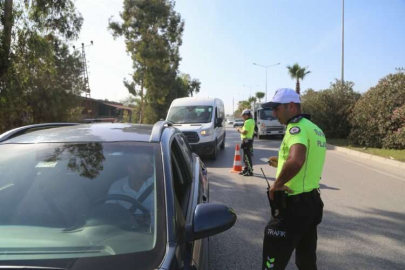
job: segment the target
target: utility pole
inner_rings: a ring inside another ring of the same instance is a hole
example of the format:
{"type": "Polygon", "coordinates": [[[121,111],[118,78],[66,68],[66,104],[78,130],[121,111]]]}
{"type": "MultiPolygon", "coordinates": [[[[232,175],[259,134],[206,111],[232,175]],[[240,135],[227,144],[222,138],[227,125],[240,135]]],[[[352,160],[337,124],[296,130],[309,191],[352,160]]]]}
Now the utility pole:
{"type": "Polygon", "coordinates": [[[342,49],[341,47],[342,51],[341,68],[341,76],[342,86],[344,83],[344,0],[342,0],[342,49]]]}
{"type": "Polygon", "coordinates": [[[92,46],[93,45],[93,41],[91,41],[91,45],[87,45],[85,46],[83,42],[81,45],[82,45],[82,55],[83,69],[83,73],[85,85],[85,92],[86,98],[90,98],[91,96],[90,91],[89,80],[87,64],[86,56],[85,47],[92,46]]]}
{"type": "Polygon", "coordinates": [[[249,92],[250,94],[249,98],[252,97],[252,88],[259,86],[259,85],[252,86],[244,85],[242,86],[245,87],[249,89],[251,91],[249,92]]]}
{"type": "Polygon", "coordinates": [[[232,117],[234,114],[234,98],[233,96],[232,105],[232,117]]]}
{"type": "Polygon", "coordinates": [[[265,100],[267,103],[267,69],[270,67],[276,66],[281,64],[279,63],[278,63],[271,65],[263,65],[255,63],[252,64],[260,67],[265,68],[265,79],[266,77],[265,84],[265,100]]]}
{"type": "MultiPolygon", "coordinates": [[[[93,45],[93,41],[90,41],[90,44],[86,45],[84,43],[80,44],[82,45],[81,57],[82,65],[82,74],[84,78],[84,85],[85,99],[87,115],[88,118],[91,118],[92,109],[90,108],[91,106],[90,100],[91,96],[91,93],[89,83],[88,69],[87,64],[85,48],[93,45]]],[[[74,51],[76,48],[74,45],[73,47],[74,51]]]]}

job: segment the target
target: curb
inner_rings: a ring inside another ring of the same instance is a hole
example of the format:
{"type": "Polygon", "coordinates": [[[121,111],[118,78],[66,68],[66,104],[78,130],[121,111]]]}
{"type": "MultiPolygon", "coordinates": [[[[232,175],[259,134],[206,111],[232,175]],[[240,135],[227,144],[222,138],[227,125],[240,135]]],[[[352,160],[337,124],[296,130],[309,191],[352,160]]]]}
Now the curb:
{"type": "Polygon", "coordinates": [[[345,153],[350,155],[355,156],[366,159],[369,159],[383,164],[392,166],[398,169],[401,169],[405,171],[405,163],[400,161],[392,160],[387,158],[381,157],[374,155],[360,152],[360,151],[353,150],[343,147],[339,147],[334,145],[328,144],[327,145],[327,149],[330,150],[334,150],[345,153]]]}

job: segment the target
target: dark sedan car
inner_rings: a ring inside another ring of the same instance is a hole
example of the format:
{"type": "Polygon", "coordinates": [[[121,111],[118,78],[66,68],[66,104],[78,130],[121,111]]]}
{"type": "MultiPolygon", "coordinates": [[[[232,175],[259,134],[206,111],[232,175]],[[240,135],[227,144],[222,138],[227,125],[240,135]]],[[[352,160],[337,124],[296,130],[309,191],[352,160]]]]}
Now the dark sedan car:
{"type": "Polygon", "coordinates": [[[129,270],[176,269],[208,269],[208,237],[229,229],[236,222],[236,216],[232,209],[220,204],[209,203],[209,189],[206,169],[198,156],[193,154],[183,134],[162,120],[153,126],[103,123],[93,124],[41,124],[19,128],[0,135],[0,268],[15,269],[129,270]]]}

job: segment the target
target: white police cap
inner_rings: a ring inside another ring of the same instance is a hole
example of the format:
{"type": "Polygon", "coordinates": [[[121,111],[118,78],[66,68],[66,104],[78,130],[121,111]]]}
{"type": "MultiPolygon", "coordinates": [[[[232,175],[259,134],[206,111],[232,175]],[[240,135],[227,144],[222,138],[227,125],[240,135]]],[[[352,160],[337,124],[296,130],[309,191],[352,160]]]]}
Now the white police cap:
{"type": "Polygon", "coordinates": [[[248,109],[244,109],[246,110],[243,110],[241,115],[243,116],[244,115],[251,115],[251,111],[248,109]]]}
{"type": "Polygon", "coordinates": [[[279,88],[281,89],[277,89],[275,94],[270,102],[263,104],[262,105],[263,108],[271,108],[275,107],[280,104],[287,104],[292,102],[295,103],[301,103],[300,97],[293,89],[285,88],[279,88]]]}

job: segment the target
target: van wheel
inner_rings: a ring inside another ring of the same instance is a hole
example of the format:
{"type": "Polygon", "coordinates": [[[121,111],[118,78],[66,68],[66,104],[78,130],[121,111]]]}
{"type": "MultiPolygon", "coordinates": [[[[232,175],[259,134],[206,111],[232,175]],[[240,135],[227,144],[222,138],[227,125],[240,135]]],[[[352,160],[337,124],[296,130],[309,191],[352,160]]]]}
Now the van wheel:
{"type": "Polygon", "coordinates": [[[216,141],[213,154],[210,156],[211,161],[212,160],[216,160],[217,158],[218,150],[217,141],[216,141]]]}
{"type": "Polygon", "coordinates": [[[221,151],[222,150],[225,149],[225,137],[226,139],[225,135],[224,138],[220,146],[221,151]]]}

